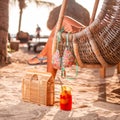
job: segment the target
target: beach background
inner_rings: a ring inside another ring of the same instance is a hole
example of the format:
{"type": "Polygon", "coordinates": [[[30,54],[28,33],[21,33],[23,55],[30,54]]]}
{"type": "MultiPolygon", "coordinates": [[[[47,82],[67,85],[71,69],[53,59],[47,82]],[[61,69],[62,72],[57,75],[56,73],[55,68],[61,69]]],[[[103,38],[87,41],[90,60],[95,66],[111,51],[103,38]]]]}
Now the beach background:
{"type": "MultiPolygon", "coordinates": [[[[32,35],[35,34],[36,25],[38,24],[41,28],[42,32],[41,30],[41,35],[49,35],[51,31],[48,29],[46,25],[50,11],[54,8],[50,7],[42,6],[37,7],[35,3],[29,3],[28,5],[23,11],[22,19],[21,30],[27,32],[32,35]]],[[[19,15],[19,10],[18,3],[16,6],[12,5],[9,6],[9,33],[12,34],[16,34],[18,31],[19,15]]],[[[95,0],[76,0],[76,2],[80,4],[84,7],[89,11],[90,15],[91,16],[94,5],[95,0]]],[[[48,0],[46,1],[53,2],[56,6],[60,6],[58,5],[62,4],[62,0],[48,0]]],[[[97,16],[101,8],[101,6],[103,2],[103,0],[100,0],[98,8],[96,15],[97,16]]],[[[81,12],[83,11],[78,11],[81,12]]]]}
{"type": "MultiPolygon", "coordinates": [[[[55,90],[54,88],[55,96],[55,102],[54,106],[39,105],[23,101],[22,96],[22,81],[27,72],[30,70],[36,69],[40,72],[46,72],[47,65],[27,65],[27,61],[37,55],[33,50],[28,51],[27,44],[19,44],[19,50],[15,52],[11,52],[9,55],[10,62],[12,63],[0,68],[0,120],[120,120],[120,74],[117,74],[117,66],[112,67],[107,70],[107,77],[103,79],[100,76],[100,69],[96,68],[82,68],[78,67],[78,75],[76,76],[76,66],[74,65],[66,70],[67,74],[70,78],[76,77],[74,79],[61,79],[64,84],[72,88],[72,111],[65,111],[60,109],[60,97],[61,85],[58,79],[61,75],[61,71],[58,70],[55,80],[55,90]],[[106,102],[103,96],[106,92],[106,102]]],[[[31,7],[24,10],[22,22],[22,30],[30,33],[31,34],[35,33],[36,24],[38,23],[42,29],[42,35],[50,34],[50,30],[47,30],[45,21],[48,16],[48,12],[43,15],[44,9],[49,12],[48,8],[41,9],[43,8],[34,8],[31,4],[31,7]],[[37,9],[37,12],[33,11],[37,9]]],[[[19,9],[15,7],[10,8],[10,13],[11,11],[9,22],[9,30],[11,34],[16,34],[18,27],[19,9]]],[[[76,0],[77,2],[80,1],[81,4],[84,3],[84,5],[88,10],[92,11],[94,3],[94,0],[76,0]]],[[[58,0],[53,0],[58,6],[62,1],[58,0]]],[[[102,0],[99,1],[102,2],[102,0]]]]}

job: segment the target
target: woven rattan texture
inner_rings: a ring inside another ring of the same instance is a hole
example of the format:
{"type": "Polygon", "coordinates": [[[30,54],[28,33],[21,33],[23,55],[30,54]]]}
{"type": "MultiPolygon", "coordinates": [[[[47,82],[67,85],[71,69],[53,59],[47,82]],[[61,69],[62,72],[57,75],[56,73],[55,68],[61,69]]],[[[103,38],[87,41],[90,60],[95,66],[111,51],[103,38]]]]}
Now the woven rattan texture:
{"type": "Polygon", "coordinates": [[[83,30],[79,32],[74,34],[75,38],[76,38],[75,42],[77,42],[78,51],[80,58],[81,59],[83,63],[92,64],[98,64],[102,62],[98,60],[99,56],[101,56],[107,64],[111,65],[115,65],[119,63],[120,61],[120,0],[104,0],[100,13],[99,13],[94,22],[83,30]],[[94,52],[97,50],[95,49],[92,48],[97,48],[97,49],[100,53],[94,52]],[[94,53],[98,53],[96,54],[94,53]],[[97,57],[95,56],[97,55],[97,57]]]}

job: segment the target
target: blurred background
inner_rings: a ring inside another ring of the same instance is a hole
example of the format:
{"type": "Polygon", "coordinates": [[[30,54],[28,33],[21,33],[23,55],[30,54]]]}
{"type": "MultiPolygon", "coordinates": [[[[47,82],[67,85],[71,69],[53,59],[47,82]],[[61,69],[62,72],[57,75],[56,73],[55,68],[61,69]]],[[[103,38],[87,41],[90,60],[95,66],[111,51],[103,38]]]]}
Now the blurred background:
{"type": "MultiPolygon", "coordinates": [[[[35,33],[37,23],[41,28],[42,32],[41,30],[41,35],[49,35],[51,31],[48,29],[46,24],[47,22],[50,11],[55,7],[60,5],[61,3],[62,5],[62,0],[48,0],[46,1],[52,2],[56,5],[54,7],[42,6],[35,6],[37,5],[33,2],[34,3],[28,3],[27,7],[23,10],[22,20],[21,23],[22,23],[21,26],[21,30],[27,32],[32,35],[36,34],[35,33]]],[[[9,8],[9,33],[14,36],[18,31],[19,18],[19,14],[20,12],[18,3],[15,4],[17,5],[11,5],[10,3],[9,8]]],[[[76,2],[80,4],[84,7],[89,11],[90,15],[91,16],[95,0],[76,0],[76,2]]],[[[103,0],[100,0],[99,5],[96,16],[99,12],[101,8],[101,6],[103,2],[103,0]]]]}

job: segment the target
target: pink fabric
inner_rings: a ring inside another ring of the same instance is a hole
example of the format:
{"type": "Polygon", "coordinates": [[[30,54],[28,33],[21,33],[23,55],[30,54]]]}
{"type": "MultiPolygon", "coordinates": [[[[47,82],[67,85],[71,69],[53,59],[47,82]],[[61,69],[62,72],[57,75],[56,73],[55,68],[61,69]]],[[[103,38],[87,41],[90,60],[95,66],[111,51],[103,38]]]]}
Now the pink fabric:
{"type": "Polygon", "coordinates": [[[59,50],[56,50],[56,51],[53,56],[52,59],[52,64],[55,69],[61,69],[61,67],[65,67],[63,68],[68,67],[69,67],[73,65],[75,60],[74,56],[71,52],[71,51],[66,48],[65,49],[62,57],[62,61],[60,55],[59,50]]]}
{"type": "Polygon", "coordinates": [[[61,62],[60,64],[61,60],[59,50],[56,50],[56,51],[52,57],[52,60],[53,68],[57,69],[61,69],[61,62]]]}
{"type": "Polygon", "coordinates": [[[69,51],[66,47],[63,54],[62,63],[64,67],[69,67],[73,65],[75,60],[74,56],[73,55],[70,50],[69,51]]]}

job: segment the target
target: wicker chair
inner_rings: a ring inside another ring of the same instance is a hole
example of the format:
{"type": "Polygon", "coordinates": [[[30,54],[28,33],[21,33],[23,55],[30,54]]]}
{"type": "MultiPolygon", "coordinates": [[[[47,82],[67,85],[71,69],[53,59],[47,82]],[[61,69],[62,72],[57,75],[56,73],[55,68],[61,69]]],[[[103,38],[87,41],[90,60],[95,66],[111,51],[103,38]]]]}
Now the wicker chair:
{"type": "MultiPolygon", "coordinates": [[[[73,47],[76,58],[80,67],[102,67],[104,71],[105,69],[105,68],[116,65],[120,62],[120,0],[104,0],[101,11],[97,17],[92,24],[91,24],[83,30],[79,32],[72,35],[73,47]]],[[[120,73],[120,68],[118,65],[118,70],[120,73]]],[[[104,78],[104,75],[103,76],[104,78]]]]}
{"type": "Polygon", "coordinates": [[[93,67],[93,68],[97,67],[102,68],[100,72],[102,78],[103,77],[104,79],[105,75],[105,72],[106,68],[114,66],[118,64],[119,64],[118,69],[119,74],[120,72],[120,30],[120,0],[104,0],[101,10],[97,17],[91,24],[81,31],[70,35],[70,43],[72,40],[73,46],[73,48],[75,56],[80,67],[93,67]]]}
{"type": "MultiPolygon", "coordinates": [[[[105,73],[106,68],[118,65],[118,71],[120,74],[120,0],[104,0],[101,11],[100,12],[96,19],[87,27],[86,27],[82,30],[80,32],[74,33],[69,36],[69,42],[73,43],[72,44],[72,47],[74,51],[75,56],[80,67],[90,67],[97,68],[95,67],[102,69],[101,77],[105,77],[105,73]]],[[[52,40],[52,54],[54,54],[57,45],[56,38],[56,37],[58,30],[60,30],[62,21],[64,14],[63,15],[66,6],[67,0],[63,0],[63,4],[60,12],[58,21],[56,27],[56,31],[52,40]]],[[[101,97],[105,97],[102,99],[104,100],[106,96],[105,90],[104,92],[106,86],[102,84],[102,90],[103,92],[99,94],[99,99],[101,99],[101,97]]],[[[62,34],[63,40],[66,34],[66,33],[64,33],[62,34]]],[[[100,92],[101,90],[100,91],[101,88],[99,88],[100,92]]]]}

